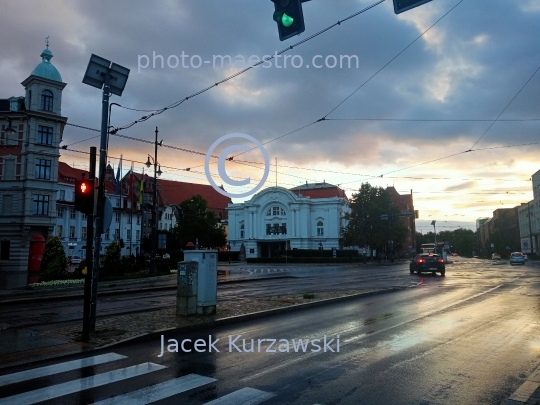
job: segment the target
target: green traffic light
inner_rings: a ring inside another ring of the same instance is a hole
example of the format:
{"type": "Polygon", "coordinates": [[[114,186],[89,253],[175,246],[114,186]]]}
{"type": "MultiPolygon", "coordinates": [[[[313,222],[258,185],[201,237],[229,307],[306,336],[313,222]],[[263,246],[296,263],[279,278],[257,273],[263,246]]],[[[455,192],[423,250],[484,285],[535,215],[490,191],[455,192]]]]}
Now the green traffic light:
{"type": "Polygon", "coordinates": [[[277,12],[274,12],[273,20],[277,22],[288,28],[289,27],[294,23],[294,18],[290,16],[283,12],[276,11],[277,12]]]}
{"type": "Polygon", "coordinates": [[[291,17],[285,13],[284,13],[281,19],[282,24],[286,27],[290,27],[294,22],[294,18],[291,17]]]}

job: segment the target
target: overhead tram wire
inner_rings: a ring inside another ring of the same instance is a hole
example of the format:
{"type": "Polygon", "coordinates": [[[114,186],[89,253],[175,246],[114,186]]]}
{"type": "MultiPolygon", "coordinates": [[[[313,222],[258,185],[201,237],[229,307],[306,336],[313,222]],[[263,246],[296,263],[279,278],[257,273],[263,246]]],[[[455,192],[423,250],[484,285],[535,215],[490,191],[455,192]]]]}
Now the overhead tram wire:
{"type": "MultiPolygon", "coordinates": [[[[365,86],[369,82],[403,53],[430,30],[438,23],[457,7],[465,0],[459,0],[455,5],[446,12],[429,27],[419,35],[399,52],[386,63],[344,99],[335,107],[329,111],[326,115],[316,121],[299,128],[286,134],[273,139],[262,144],[264,145],[270,143],[310,126],[316,123],[325,121],[328,116],[343,104],[359,90],[365,86]]],[[[384,0],[381,1],[369,7],[369,9],[379,4],[384,0]]],[[[246,152],[242,152],[234,157],[241,155],[246,152]]],[[[308,40],[309,38],[305,39],[308,40]]]]}
{"type": "MultiPolygon", "coordinates": [[[[380,0],[341,20],[297,42],[278,52],[275,52],[274,55],[268,57],[217,82],[200,90],[197,92],[165,107],[155,110],[139,110],[142,111],[152,112],[150,114],[123,126],[115,128],[115,130],[123,130],[131,127],[141,122],[147,121],[154,116],[159,115],[166,111],[177,107],[186,101],[208,91],[217,86],[235,78],[252,69],[268,61],[272,60],[277,56],[281,55],[296,47],[317,37],[327,31],[367,11],[384,2],[386,0],[380,0]]],[[[136,109],[130,108],[130,110],[139,111],[136,109]]]]}
{"type": "Polygon", "coordinates": [[[499,118],[507,109],[532,79],[540,69],[540,65],[535,71],[529,78],[522,86],[519,90],[503,109],[499,114],[497,117],[488,127],[475,143],[472,145],[470,149],[472,149],[486,134],[498,120],[499,118]]]}

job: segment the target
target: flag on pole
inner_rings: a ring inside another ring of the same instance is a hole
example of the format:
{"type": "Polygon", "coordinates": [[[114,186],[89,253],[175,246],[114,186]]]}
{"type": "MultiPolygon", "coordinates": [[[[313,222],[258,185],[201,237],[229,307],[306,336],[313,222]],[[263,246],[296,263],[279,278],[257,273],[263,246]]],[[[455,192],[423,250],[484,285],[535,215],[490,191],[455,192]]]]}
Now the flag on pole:
{"type": "Polygon", "coordinates": [[[141,176],[140,186],[139,203],[140,204],[142,205],[143,203],[144,185],[144,168],[143,166],[142,178],[141,176]]]}
{"type": "Polygon", "coordinates": [[[133,192],[133,188],[132,186],[134,181],[133,172],[133,161],[130,170],[128,182],[129,187],[128,194],[130,191],[132,195],[133,192]]]}
{"type": "Polygon", "coordinates": [[[115,194],[120,194],[121,187],[120,186],[121,175],[122,161],[122,154],[121,156],[117,170],[116,179],[116,183],[115,194]]]}

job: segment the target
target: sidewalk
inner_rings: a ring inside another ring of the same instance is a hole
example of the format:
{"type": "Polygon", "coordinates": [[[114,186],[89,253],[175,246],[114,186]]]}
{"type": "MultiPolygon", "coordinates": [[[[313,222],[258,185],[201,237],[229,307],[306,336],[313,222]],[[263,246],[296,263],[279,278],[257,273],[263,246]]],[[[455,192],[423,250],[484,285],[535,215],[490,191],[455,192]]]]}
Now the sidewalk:
{"type": "Polygon", "coordinates": [[[528,378],[510,397],[506,402],[505,405],[540,405],[540,365],[528,378]]]}

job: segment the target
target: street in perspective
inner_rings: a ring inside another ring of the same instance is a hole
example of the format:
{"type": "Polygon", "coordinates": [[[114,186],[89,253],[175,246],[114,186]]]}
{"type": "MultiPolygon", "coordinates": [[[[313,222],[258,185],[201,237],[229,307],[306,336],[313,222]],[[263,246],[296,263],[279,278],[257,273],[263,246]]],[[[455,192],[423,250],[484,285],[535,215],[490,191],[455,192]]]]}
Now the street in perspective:
{"type": "Polygon", "coordinates": [[[536,0],[477,2],[473,0],[298,0],[169,2],[53,0],[5,2],[0,19],[1,44],[0,137],[0,405],[156,404],[221,405],[540,405],[540,168],[537,157],[540,74],[540,7],[536,0]]]}

